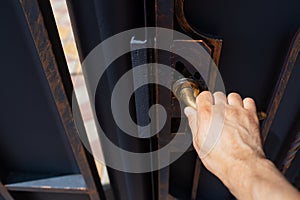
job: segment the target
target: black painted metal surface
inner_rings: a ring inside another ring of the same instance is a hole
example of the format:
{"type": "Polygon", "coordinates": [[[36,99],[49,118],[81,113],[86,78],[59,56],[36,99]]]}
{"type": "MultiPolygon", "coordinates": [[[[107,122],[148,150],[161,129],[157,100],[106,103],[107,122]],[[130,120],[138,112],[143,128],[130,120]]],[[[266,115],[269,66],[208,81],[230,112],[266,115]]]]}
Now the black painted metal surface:
{"type": "MultiPolygon", "coordinates": [[[[5,72],[3,77],[0,81],[4,97],[0,100],[3,107],[0,123],[1,136],[0,145],[0,150],[1,170],[0,178],[6,183],[11,182],[10,176],[24,179],[13,171],[25,172],[32,171],[34,179],[39,176],[36,172],[41,172],[41,177],[60,174],[79,173],[78,167],[73,157],[70,146],[57,144],[64,144],[67,139],[64,135],[62,125],[58,121],[49,88],[45,86],[45,80],[32,39],[19,6],[17,1],[7,1],[1,9],[1,19],[6,27],[1,34],[1,38],[5,38],[1,50],[1,56],[5,72]],[[6,145],[17,141],[18,152],[11,146],[6,145]],[[29,118],[25,113],[31,113],[29,118]],[[27,143],[33,144],[28,148],[27,143]],[[17,120],[19,126],[15,126],[17,120]]],[[[223,47],[221,53],[220,68],[228,93],[233,91],[241,93],[243,97],[250,96],[256,100],[259,109],[266,112],[292,38],[300,25],[299,1],[294,0],[286,1],[256,1],[246,2],[234,1],[229,3],[217,0],[207,1],[185,0],[185,7],[186,17],[190,24],[204,34],[213,35],[223,39],[223,47]]],[[[173,26],[174,14],[168,2],[154,1],[163,7],[155,7],[148,1],[115,0],[111,1],[101,0],[83,1],[67,0],[81,61],[98,44],[110,36],[122,31],[151,24],[162,26],[181,30],[177,25],[173,26]]],[[[188,152],[168,168],[164,169],[166,177],[160,189],[156,188],[161,179],[153,177],[152,173],[138,174],[131,174],[108,169],[111,183],[116,199],[155,199],[167,195],[160,192],[169,193],[178,199],[190,199],[196,156],[195,152],[188,152]]],[[[298,115],[300,107],[299,102],[299,60],[288,84],[277,114],[271,125],[270,133],[265,146],[268,157],[279,163],[282,156],[282,152],[287,151],[291,139],[295,134],[295,124],[299,123],[298,115]]],[[[116,82],[125,72],[131,69],[132,60],[130,54],[121,57],[111,65],[99,85],[96,98],[97,116],[104,128],[109,129],[109,138],[121,147],[130,151],[143,152],[149,151],[152,147],[150,141],[132,138],[123,133],[106,114],[111,112],[109,103],[110,99],[110,94],[116,82]]],[[[232,197],[228,191],[216,177],[203,168],[201,169],[197,193],[197,199],[231,199],[232,197]]],[[[292,183],[299,184],[299,161],[300,157],[299,151],[286,175],[292,183]]],[[[87,199],[85,195],[75,195],[59,197],[55,194],[42,193],[38,195],[36,199],[77,199],[87,199]]],[[[30,198],[33,193],[19,192],[14,192],[16,198],[30,198]]],[[[136,118],[134,100],[130,106],[132,117],[136,118]]],[[[167,56],[163,57],[165,62],[169,61],[167,56]]]]}
{"type": "Polygon", "coordinates": [[[220,63],[219,67],[224,81],[227,92],[235,91],[241,93],[242,97],[251,96],[256,100],[259,110],[266,110],[286,55],[291,41],[300,26],[300,13],[298,9],[300,2],[296,0],[287,0],[289,1],[280,0],[275,2],[270,0],[260,1],[243,2],[236,0],[229,3],[219,0],[206,1],[186,0],[185,3],[186,17],[191,25],[202,33],[221,37],[224,41],[222,50],[220,63]]]}
{"type": "MultiPolygon", "coordinates": [[[[109,1],[103,0],[81,1],[76,1],[68,0],[67,2],[76,41],[79,51],[80,59],[83,60],[92,49],[102,41],[111,36],[125,30],[144,26],[144,6],[142,1],[134,0],[117,0],[109,1]]],[[[150,148],[150,141],[145,139],[138,139],[129,136],[118,128],[114,121],[111,113],[110,96],[114,86],[121,76],[127,71],[131,69],[131,54],[126,54],[115,61],[105,73],[99,82],[95,100],[96,104],[95,106],[99,122],[104,130],[108,133],[109,139],[122,148],[130,151],[139,152],[147,152],[150,148]]],[[[137,174],[120,172],[114,169],[108,168],[108,172],[112,188],[116,199],[154,199],[153,193],[154,187],[151,173],[137,174]]],[[[135,115],[134,100],[129,107],[132,116],[135,120],[135,115]]],[[[128,87],[132,87],[133,81],[128,83],[128,87]]],[[[87,80],[90,74],[84,74],[87,80]]]]}
{"type": "MultiPolygon", "coordinates": [[[[292,38],[300,25],[299,1],[294,0],[288,1],[241,2],[235,1],[230,3],[216,0],[212,1],[204,1],[186,0],[184,8],[188,22],[201,33],[216,36],[223,40],[219,67],[224,80],[227,92],[239,92],[244,97],[249,96],[255,99],[259,110],[266,111],[268,106],[292,38]]],[[[100,42],[112,35],[121,31],[146,25],[148,21],[159,26],[173,28],[173,11],[170,3],[155,0],[155,10],[147,0],[144,6],[141,2],[95,0],[91,2],[69,1],[69,8],[79,50],[82,59],[100,42]]],[[[164,196],[159,192],[167,192],[163,188],[168,185],[167,190],[174,196],[180,199],[189,199],[191,195],[191,189],[193,180],[195,157],[195,152],[191,152],[184,155],[167,169],[169,178],[168,183],[163,182],[162,190],[157,189],[156,198],[164,196]]],[[[112,186],[118,199],[127,199],[152,198],[153,183],[150,176],[145,174],[134,175],[124,173],[109,169],[112,186]]],[[[231,199],[232,197],[228,191],[219,180],[203,168],[200,174],[197,197],[199,199],[231,199]]],[[[280,147],[285,139],[289,137],[290,125],[284,123],[296,120],[292,115],[288,116],[280,111],[278,115],[285,120],[276,120],[272,125],[270,136],[266,144],[267,155],[274,160],[279,151],[280,147]],[[276,139],[276,135],[280,135],[280,139],[276,139]]],[[[97,92],[106,92],[110,93],[114,84],[123,73],[130,69],[122,63],[130,63],[130,56],[124,56],[113,64],[103,80],[104,87],[97,92]]],[[[117,127],[116,130],[110,130],[110,138],[124,148],[139,151],[146,151],[148,142],[136,140],[125,136],[117,127]]],[[[98,118],[105,126],[110,127],[110,119],[103,120],[100,114],[110,112],[109,107],[102,102],[110,101],[109,97],[102,97],[97,106],[98,118]]],[[[284,96],[284,102],[297,101],[298,95],[299,82],[295,80],[289,84],[294,89],[284,96]]],[[[299,169],[294,164],[293,177],[298,174],[299,169]]],[[[282,104],[279,108],[287,112],[288,107],[282,104]]],[[[295,111],[300,107],[299,103],[294,103],[293,107],[295,111]]],[[[175,21],[174,29],[181,30],[175,21]]],[[[293,76],[297,76],[295,71],[293,76]]]]}
{"type": "MultiPolygon", "coordinates": [[[[258,1],[244,2],[236,1],[226,2],[217,0],[207,1],[186,0],[184,7],[186,17],[191,26],[201,33],[222,38],[223,42],[219,67],[227,92],[238,92],[244,97],[250,96],[255,99],[259,110],[266,111],[271,100],[277,81],[279,81],[279,74],[284,65],[284,61],[287,55],[290,44],[300,25],[300,13],[297,8],[300,4],[300,2],[295,0],[287,1],[258,1]]],[[[289,146],[283,147],[285,139],[286,141],[296,133],[293,124],[300,122],[296,116],[300,107],[299,100],[299,75],[297,71],[300,66],[298,61],[295,66],[291,80],[287,86],[287,91],[279,91],[284,93],[283,101],[279,106],[279,110],[272,124],[265,147],[267,156],[274,161],[283,153],[282,149],[290,147],[289,146]]],[[[205,169],[201,171],[199,182],[198,198],[203,199],[222,199],[229,198],[228,193],[221,184],[214,180],[213,176],[207,173],[205,169]]],[[[289,179],[292,183],[299,171],[297,156],[289,172],[289,179]]],[[[179,193],[187,199],[189,195],[188,191],[179,192],[180,187],[173,187],[173,193],[179,193]]],[[[186,177],[176,180],[184,185],[189,184],[190,180],[186,177]]],[[[187,162],[182,162],[178,161],[178,167],[184,170],[187,162]]],[[[192,177],[192,172],[185,175],[192,177]]]]}

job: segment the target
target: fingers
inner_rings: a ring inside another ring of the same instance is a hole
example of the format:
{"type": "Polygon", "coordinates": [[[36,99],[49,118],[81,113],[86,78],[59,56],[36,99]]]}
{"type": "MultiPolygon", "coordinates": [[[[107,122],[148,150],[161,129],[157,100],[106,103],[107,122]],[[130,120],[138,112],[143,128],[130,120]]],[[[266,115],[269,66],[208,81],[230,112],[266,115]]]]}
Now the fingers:
{"type": "Polygon", "coordinates": [[[255,101],[251,98],[247,97],[249,98],[246,98],[243,100],[244,108],[248,110],[256,113],[256,108],[255,101]]]}
{"type": "Polygon", "coordinates": [[[230,93],[227,98],[228,104],[234,106],[238,106],[243,107],[244,105],[243,106],[243,101],[240,95],[236,93],[230,93]]]}
{"type": "Polygon", "coordinates": [[[197,96],[196,101],[197,105],[201,104],[202,105],[209,105],[213,104],[214,100],[213,102],[213,97],[211,93],[211,92],[208,91],[204,91],[202,92],[197,96]]]}
{"type": "Polygon", "coordinates": [[[216,92],[213,94],[214,98],[214,103],[215,105],[220,104],[225,104],[227,103],[227,99],[225,94],[222,92],[216,92]]]}
{"type": "Polygon", "coordinates": [[[197,125],[197,111],[194,111],[196,110],[190,107],[186,107],[184,110],[184,112],[188,119],[190,128],[191,128],[192,133],[194,137],[196,136],[198,128],[197,125]]]}
{"type": "Polygon", "coordinates": [[[207,91],[203,91],[197,96],[196,101],[197,107],[197,111],[199,119],[202,122],[209,122],[211,113],[212,111],[212,107],[214,100],[212,95],[211,92],[207,91]]]}
{"type": "Polygon", "coordinates": [[[201,108],[209,107],[213,105],[214,104],[220,104],[227,103],[230,105],[243,107],[248,110],[255,112],[256,112],[256,108],[255,101],[251,98],[246,98],[243,100],[239,94],[235,93],[230,93],[226,99],[226,95],[222,92],[215,92],[212,96],[211,92],[207,91],[204,91],[199,94],[196,100],[197,105],[197,109],[198,111],[202,109],[201,108]]]}

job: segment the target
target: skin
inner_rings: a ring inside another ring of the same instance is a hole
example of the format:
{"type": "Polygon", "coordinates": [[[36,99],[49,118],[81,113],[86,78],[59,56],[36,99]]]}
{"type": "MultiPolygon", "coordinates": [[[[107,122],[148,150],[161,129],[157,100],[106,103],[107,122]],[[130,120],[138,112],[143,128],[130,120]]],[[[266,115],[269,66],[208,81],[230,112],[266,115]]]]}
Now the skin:
{"type": "Polygon", "coordinates": [[[206,137],[209,137],[210,125],[212,118],[213,112],[218,111],[222,112],[225,108],[224,121],[224,125],[219,138],[216,144],[210,152],[205,156],[200,158],[205,167],[220,179],[237,199],[263,199],[267,200],[286,199],[300,199],[300,194],[284,177],[277,169],[274,164],[265,157],[262,146],[259,127],[259,123],[256,112],[256,106],[254,100],[250,98],[242,99],[238,93],[231,93],[226,97],[224,93],[218,92],[212,94],[208,91],[204,91],[198,95],[196,100],[197,106],[197,110],[190,107],[185,108],[185,113],[188,118],[190,127],[193,135],[193,144],[199,156],[200,154],[200,149],[206,137]]]}

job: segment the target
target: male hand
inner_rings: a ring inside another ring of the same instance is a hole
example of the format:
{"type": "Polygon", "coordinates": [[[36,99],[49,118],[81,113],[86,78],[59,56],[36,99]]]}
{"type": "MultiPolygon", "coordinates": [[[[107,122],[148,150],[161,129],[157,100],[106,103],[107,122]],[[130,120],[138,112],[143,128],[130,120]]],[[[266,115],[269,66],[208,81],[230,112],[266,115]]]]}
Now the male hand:
{"type": "MultiPolygon", "coordinates": [[[[283,177],[276,169],[272,162],[266,159],[263,151],[259,127],[259,121],[257,116],[255,103],[253,99],[249,98],[242,99],[238,93],[230,93],[227,98],[223,92],[217,92],[212,95],[209,91],[204,91],[198,95],[196,101],[197,107],[197,111],[190,107],[185,108],[185,113],[188,117],[189,123],[193,136],[193,144],[205,167],[222,180],[222,181],[237,198],[250,199],[269,199],[267,195],[273,191],[269,191],[279,186],[293,192],[298,195],[294,188],[291,187],[283,177]],[[217,140],[206,156],[201,157],[203,145],[205,141],[210,140],[210,136],[214,134],[214,128],[217,120],[212,118],[220,118],[220,122],[223,126],[219,133],[221,137],[212,139],[217,140]],[[260,191],[264,187],[260,187],[264,185],[267,189],[260,191]]],[[[276,196],[280,198],[288,196],[276,196]]]]}

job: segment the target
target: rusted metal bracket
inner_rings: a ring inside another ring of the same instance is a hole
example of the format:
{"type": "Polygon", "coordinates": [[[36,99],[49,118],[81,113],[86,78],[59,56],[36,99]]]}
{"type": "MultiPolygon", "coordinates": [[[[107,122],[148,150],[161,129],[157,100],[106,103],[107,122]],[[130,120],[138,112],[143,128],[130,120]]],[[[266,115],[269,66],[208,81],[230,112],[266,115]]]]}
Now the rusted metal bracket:
{"type": "MultiPolygon", "coordinates": [[[[200,40],[202,42],[197,42],[199,43],[205,47],[211,55],[214,62],[216,66],[219,66],[222,44],[222,39],[214,37],[209,37],[197,31],[190,25],[185,16],[184,7],[184,0],[175,0],[175,14],[179,25],[185,33],[189,35],[191,37],[197,39],[193,42],[196,42],[200,40]]],[[[211,87],[209,88],[214,88],[215,82],[215,81],[217,74],[216,70],[213,69],[215,68],[210,68],[209,78],[207,84],[211,87]]]]}
{"type": "Polygon", "coordinates": [[[208,37],[200,33],[193,28],[192,27],[188,22],[185,16],[184,9],[184,0],[175,0],[175,14],[180,27],[188,34],[192,37],[196,39],[202,39],[206,44],[212,51],[212,57],[214,61],[217,66],[219,65],[219,61],[221,52],[222,44],[222,39],[220,39],[208,37]]]}

